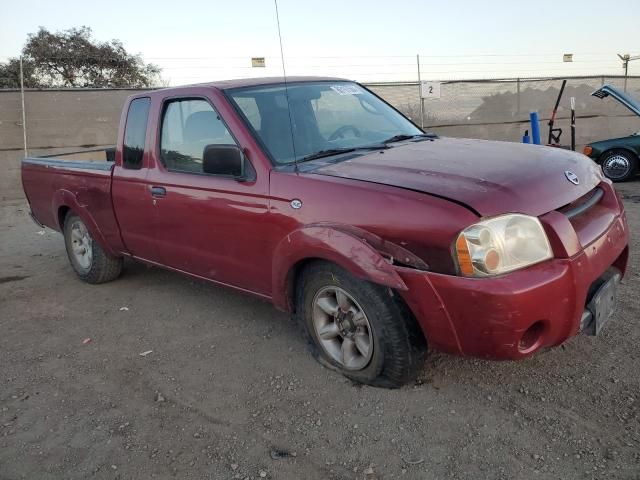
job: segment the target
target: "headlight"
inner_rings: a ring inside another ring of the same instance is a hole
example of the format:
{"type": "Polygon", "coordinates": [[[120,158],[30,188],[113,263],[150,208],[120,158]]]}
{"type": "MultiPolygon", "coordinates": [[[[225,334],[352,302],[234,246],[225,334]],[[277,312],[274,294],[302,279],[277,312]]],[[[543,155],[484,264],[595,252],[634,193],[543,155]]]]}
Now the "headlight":
{"type": "Polygon", "coordinates": [[[547,237],[542,226],[537,218],[520,214],[509,214],[485,220],[467,228],[459,234],[455,244],[455,253],[458,267],[461,274],[465,276],[479,277],[502,274],[518,269],[552,258],[553,254],[547,237]]]}

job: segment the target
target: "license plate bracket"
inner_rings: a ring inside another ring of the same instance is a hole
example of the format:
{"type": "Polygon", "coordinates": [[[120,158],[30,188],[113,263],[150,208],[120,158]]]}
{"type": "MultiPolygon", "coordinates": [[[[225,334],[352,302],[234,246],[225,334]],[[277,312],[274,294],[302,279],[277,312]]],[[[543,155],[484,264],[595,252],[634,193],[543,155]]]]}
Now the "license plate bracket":
{"type": "Polygon", "coordinates": [[[591,321],[584,328],[583,333],[590,335],[598,335],[604,326],[612,316],[615,311],[617,287],[621,278],[620,272],[612,272],[600,285],[595,292],[586,307],[591,315],[591,321]]]}

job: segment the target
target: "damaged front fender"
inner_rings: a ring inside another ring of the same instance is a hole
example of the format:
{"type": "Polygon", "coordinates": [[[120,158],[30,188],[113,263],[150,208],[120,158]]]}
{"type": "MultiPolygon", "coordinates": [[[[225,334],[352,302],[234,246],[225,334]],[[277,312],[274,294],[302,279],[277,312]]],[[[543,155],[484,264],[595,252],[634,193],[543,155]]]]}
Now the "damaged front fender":
{"type": "Polygon", "coordinates": [[[394,268],[395,262],[425,270],[429,268],[426,263],[404,248],[356,227],[331,224],[314,224],[302,227],[287,235],[278,245],[274,253],[273,276],[273,300],[275,305],[282,310],[291,310],[291,286],[297,265],[301,262],[312,259],[321,259],[335,263],[357,277],[401,291],[407,290],[407,286],[394,268]]]}

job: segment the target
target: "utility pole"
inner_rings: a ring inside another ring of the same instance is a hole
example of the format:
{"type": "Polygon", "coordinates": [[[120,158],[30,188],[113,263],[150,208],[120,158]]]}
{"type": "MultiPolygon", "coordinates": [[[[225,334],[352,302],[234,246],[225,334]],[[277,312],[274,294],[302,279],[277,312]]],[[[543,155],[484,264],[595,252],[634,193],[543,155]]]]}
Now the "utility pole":
{"type": "Polygon", "coordinates": [[[623,63],[624,75],[624,89],[625,93],[627,90],[628,68],[629,62],[631,61],[640,59],[640,55],[635,56],[631,56],[628,54],[623,54],[625,55],[618,54],[618,56],[623,63]]]}
{"type": "Polygon", "coordinates": [[[420,124],[422,129],[424,129],[424,100],[422,97],[421,70],[420,72],[420,58],[418,53],[416,56],[417,62],[418,84],[418,88],[420,104],[420,116],[421,120],[420,124]]]}
{"type": "Polygon", "coordinates": [[[27,134],[25,105],[24,84],[23,63],[23,59],[21,55],[19,64],[20,68],[20,84],[21,96],[22,116],[23,138],[24,154],[26,158],[28,156],[27,141],[27,134]]]}

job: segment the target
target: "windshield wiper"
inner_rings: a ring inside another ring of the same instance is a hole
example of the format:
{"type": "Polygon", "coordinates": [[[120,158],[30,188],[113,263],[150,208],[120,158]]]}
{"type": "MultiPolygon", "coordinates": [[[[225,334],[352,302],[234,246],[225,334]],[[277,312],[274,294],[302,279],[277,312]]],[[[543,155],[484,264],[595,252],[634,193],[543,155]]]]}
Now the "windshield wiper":
{"type": "Polygon", "coordinates": [[[414,135],[400,134],[399,135],[395,135],[383,141],[382,143],[386,144],[414,138],[414,135]]]}
{"type": "Polygon", "coordinates": [[[338,148],[324,149],[309,155],[303,157],[297,160],[297,162],[304,162],[340,154],[348,153],[359,150],[381,150],[391,148],[387,145],[390,143],[417,138],[432,139],[437,137],[437,135],[430,133],[424,133],[422,134],[411,135],[405,134],[398,134],[376,144],[353,147],[338,148]]]}
{"type": "Polygon", "coordinates": [[[395,135],[383,141],[382,143],[386,144],[416,138],[437,138],[437,135],[430,133],[425,133],[421,134],[412,135],[404,134],[395,135]]]}
{"type": "Polygon", "coordinates": [[[355,147],[341,148],[336,148],[321,150],[315,153],[300,158],[297,162],[303,162],[317,159],[339,154],[347,153],[359,150],[381,150],[390,148],[386,145],[381,143],[382,144],[367,145],[355,147]]]}
{"type": "Polygon", "coordinates": [[[334,148],[330,149],[321,150],[315,153],[300,158],[297,162],[303,162],[307,161],[326,157],[343,153],[351,152],[356,150],[356,148],[334,148]]]}

